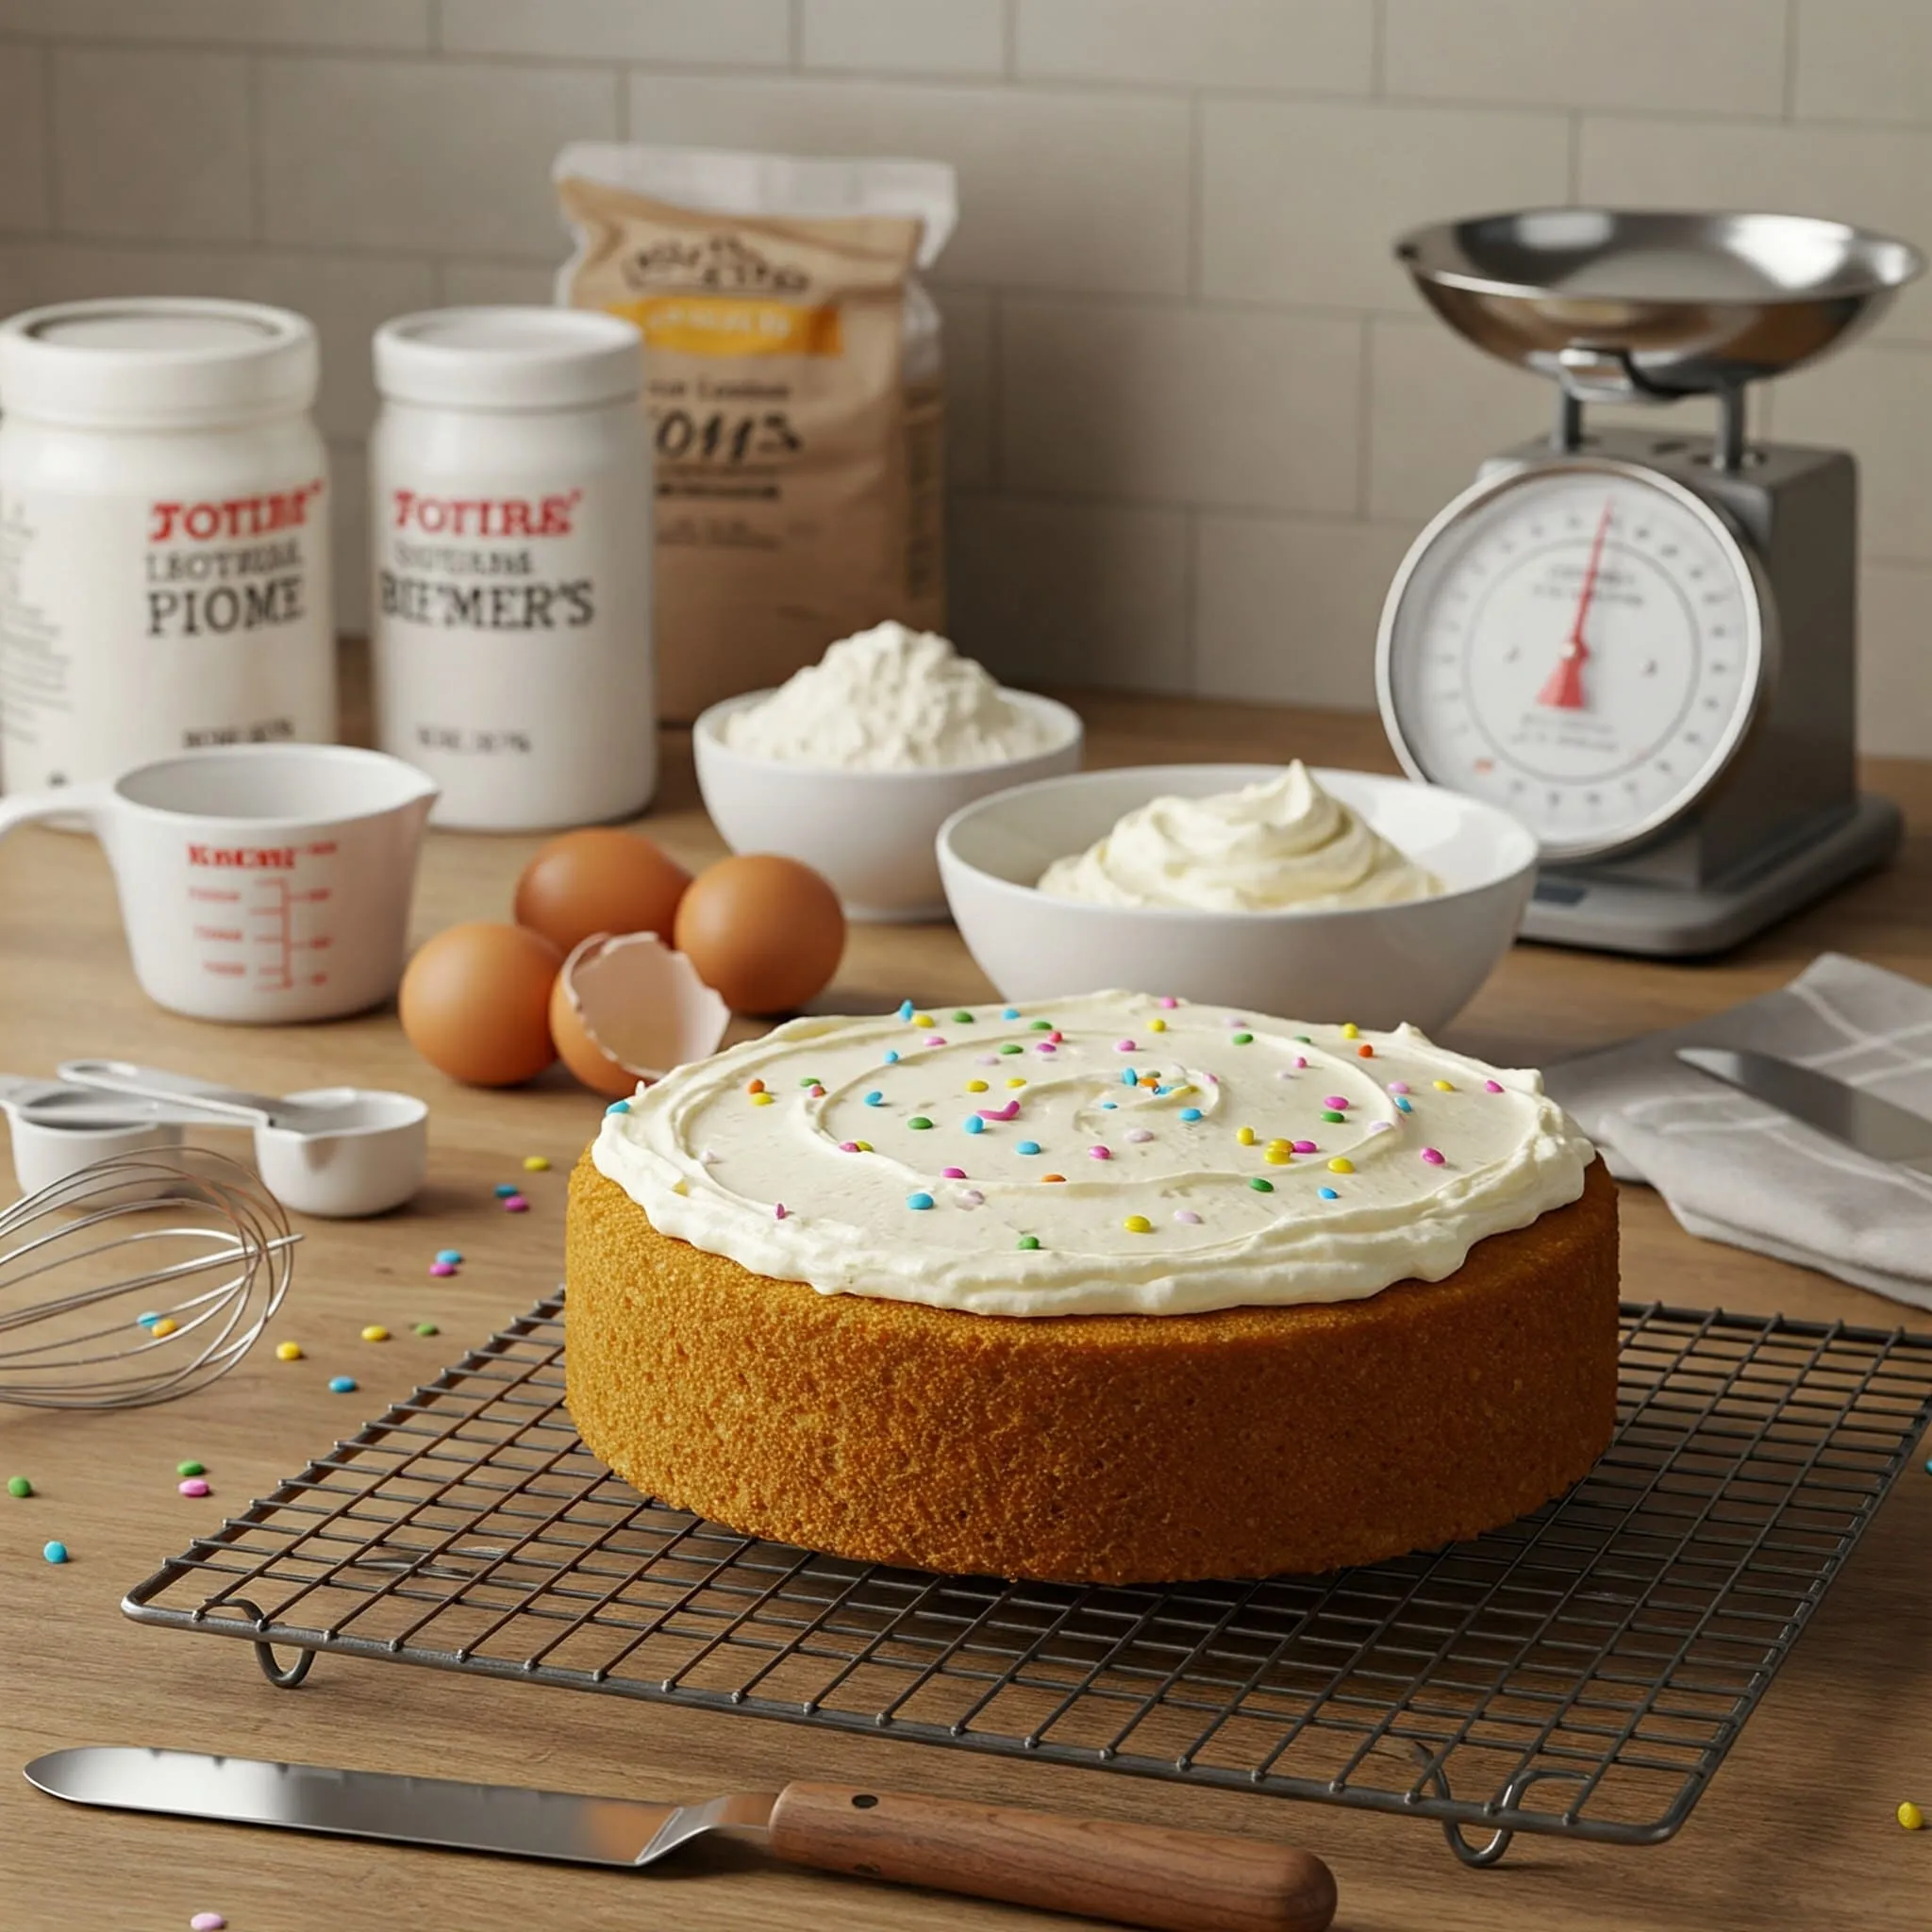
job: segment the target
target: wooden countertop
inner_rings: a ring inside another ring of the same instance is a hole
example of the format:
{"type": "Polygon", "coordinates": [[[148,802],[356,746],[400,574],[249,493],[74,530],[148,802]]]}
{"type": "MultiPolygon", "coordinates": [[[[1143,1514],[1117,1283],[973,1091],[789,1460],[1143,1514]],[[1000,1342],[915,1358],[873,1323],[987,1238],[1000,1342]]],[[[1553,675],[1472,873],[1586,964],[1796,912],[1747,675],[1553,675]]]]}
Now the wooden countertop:
{"type": "MultiPolygon", "coordinates": [[[[1902,1797],[1932,1804],[1932,1480],[1915,1468],[1902,1480],[1680,1836],[1655,1850],[1519,1840],[1494,1872],[1460,1869],[1431,1824],[580,1695],[325,1656],[298,1693],[270,1688],[242,1644],[136,1626],[119,1613],[121,1594],[170,1555],[531,1303],[559,1274],[564,1174],[602,1105],[556,1074],[517,1092],[461,1091],[415,1059],[391,1015],[263,1032],[193,1023],[153,1008],[132,982],[103,855],[90,841],[32,829],[0,845],[0,1069],[43,1074],[73,1054],[122,1055],[275,1091],[341,1079],[422,1092],[433,1105],[431,1184],[410,1210],[372,1224],[311,1224],[274,1339],[299,1338],[308,1359],[291,1368],[263,1346],[212,1390],[158,1408],[100,1416],[0,1409],[0,1474],[28,1474],[40,1493],[0,1505],[0,1917],[10,1932],[179,1927],[198,1909],[221,1909],[236,1932],[334,1932],[350,1925],[589,1932],[669,1924],[701,1932],[1074,1925],[1077,1922],[785,1871],[741,1852],[703,1853],[647,1879],[65,1808],[30,1791],[14,1769],[38,1752],[75,1742],[137,1742],[675,1800],[804,1775],[1273,1837],[1319,1850],[1338,1874],[1346,1928],[1478,1929],[1853,1927],[1924,1932],[1932,1891],[1932,1832],[1907,1836],[1892,1819],[1902,1797]],[[552,1159],[520,1219],[496,1212],[490,1189],[534,1151],[552,1159]],[[190,1455],[208,1463],[216,1494],[204,1503],[175,1496],[174,1464],[190,1455]],[[430,1283],[425,1263],[445,1243],[470,1257],[458,1280],[430,1283]],[[384,1322],[402,1339],[379,1347],[357,1339],[364,1323],[384,1322]],[[337,1370],[361,1377],[353,1399],[325,1392],[337,1370]],[[40,1559],[54,1536],[74,1551],[65,1568],[40,1559]],[[434,1341],[407,1332],[425,1315],[442,1324],[434,1341]]],[[[1910,838],[1901,862],[1716,965],[1654,965],[1520,946],[1448,1036],[1455,1045],[1514,1064],[1530,1064],[1721,1008],[1782,982],[1822,949],[1842,949],[1932,981],[1932,765],[1887,762],[1868,774],[1906,808],[1910,838]]],[[[1094,763],[1284,758],[1392,768],[1372,718],[1097,695],[1081,700],[1094,763]]],[[[1645,1189],[1624,1196],[1625,1292],[1640,1297],[1895,1326],[1898,1307],[1819,1275],[1686,1237],[1645,1189]]],[[[990,992],[950,927],[858,927],[833,994],[847,1010],[982,998],[990,992]]],[[[460,918],[507,918],[511,883],[537,839],[432,834],[415,911],[419,938],[460,918]]],[[[687,739],[673,733],[652,834],[691,865],[722,851],[697,805],[687,739]]]]}

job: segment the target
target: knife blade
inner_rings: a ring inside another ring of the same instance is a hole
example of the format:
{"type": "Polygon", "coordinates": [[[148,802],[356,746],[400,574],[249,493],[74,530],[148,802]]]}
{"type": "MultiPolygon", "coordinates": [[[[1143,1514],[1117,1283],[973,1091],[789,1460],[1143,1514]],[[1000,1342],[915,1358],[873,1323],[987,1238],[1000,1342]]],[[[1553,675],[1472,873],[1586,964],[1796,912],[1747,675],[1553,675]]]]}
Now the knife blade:
{"type": "Polygon", "coordinates": [[[1874,1159],[1907,1165],[1932,1158],[1932,1120],[1815,1069],[1759,1051],[1685,1046],[1677,1049],[1675,1058],[1874,1159]]]}
{"type": "Polygon", "coordinates": [[[42,1756],[25,1767],[27,1779],[48,1795],[81,1804],[361,1839],[640,1870],[699,1834],[719,1829],[756,1832],[786,1862],[1174,1932],[1325,1932],[1337,1906],[1333,1874],[1313,1854],[1254,1840],[991,1807],[934,1798],[794,1781],[776,1793],[737,1793],[682,1806],[139,1747],[75,1747],[42,1756]]]}

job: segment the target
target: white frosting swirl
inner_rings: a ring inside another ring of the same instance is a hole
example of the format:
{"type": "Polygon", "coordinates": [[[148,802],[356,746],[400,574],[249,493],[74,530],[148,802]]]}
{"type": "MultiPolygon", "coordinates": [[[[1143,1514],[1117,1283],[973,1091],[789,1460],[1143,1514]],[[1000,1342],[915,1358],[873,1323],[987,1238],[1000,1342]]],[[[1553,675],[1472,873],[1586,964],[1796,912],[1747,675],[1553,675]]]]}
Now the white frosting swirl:
{"type": "Polygon", "coordinates": [[[1318,910],[1385,905],[1436,895],[1441,881],[1401,853],[1349,808],[1324,791],[1297,759],[1277,777],[1209,797],[1162,796],[1124,815],[1108,835],[1083,853],[1056,860],[1039,880],[1039,891],[1058,897],[1120,906],[1223,911],[1318,910]]]}
{"type": "Polygon", "coordinates": [[[1503,1072],[1437,1047],[1410,1026],[1386,1034],[1276,1021],[1117,991],[1045,1003],[861,1019],[804,1018],[671,1074],[607,1115],[592,1159],[663,1231],[765,1275],[847,1292],[1000,1316],[1197,1312],[1230,1307],[1356,1300],[1403,1279],[1439,1280],[1457,1270],[1475,1242],[1578,1198],[1592,1148],[1529,1072],[1503,1072]]]}
{"type": "Polygon", "coordinates": [[[949,640],[891,621],[831,644],[819,663],[804,668],[763,700],[724,715],[718,733],[730,748],[750,758],[852,771],[892,771],[964,767],[1008,761],[1042,753],[1058,741],[1047,715],[1013,703],[979,664],[957,655],[949,640]]]}

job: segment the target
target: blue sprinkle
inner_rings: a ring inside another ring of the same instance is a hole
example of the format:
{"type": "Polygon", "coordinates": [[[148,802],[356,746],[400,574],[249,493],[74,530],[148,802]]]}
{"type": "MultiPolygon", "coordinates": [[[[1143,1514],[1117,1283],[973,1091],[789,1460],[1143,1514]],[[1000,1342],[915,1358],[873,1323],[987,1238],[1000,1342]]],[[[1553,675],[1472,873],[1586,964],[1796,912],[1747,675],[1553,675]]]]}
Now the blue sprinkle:
{"type": "Polygon", "coordinates": [[[1123,1069],[1120,1078],[1120,1084],[1131,1087],[1138,1085],[1139,1076],[1137,1071],[1132,1066],[1123,1069]]]}
{"type": "Polygon", "coordinates": [[[903,1021],[909,1021],[917,1009],[913,1002],[909,999],[905,999],[901,1004],[898,1009],[898,1017],[903,1021]]]}
{"type": "Polygon", "coordinates": [[[1330,1188],[1323,1187],[1318,1190],[1319,1197],[1324,1200],[1334,1200],[1339,1198],[1338,1191],[1330,1188]]]}
{"type": "MultiPolygon", "coordinates": [[[[508,1198],[519,1192],[519,1188],[514,1184],[496,1184],[492,1191],[495,1197],[500,1200],[508,1198]]],[[[619,1110],[615,1108],[607,1109],[607,1112],[619,1110]]]]}
{"type": "Polygon", "coordinates": [[[863,1097],[865,1106],[877,1107],[883,1104],[883,1092],[877,1089],[870,1091],[863,1097]]]}
{"type": "Polygon", "coordinates": [[[1111,1101],[1105,1101],[1098,1104],[1102,1110],[1117,1110],[1117,1104],[1111,1101]]]}
{"type": "Polygon", "coordinates": [[[1028,1140],[1018,1142],[1016,1150],[1019,1154],[1024,1156],[1038,1155],[1041,1150],[1039,1142],[1028,1140]]]}
{"type": "Polygon", "coordinates": [[[1407,1098],[1396,1096],[1395,1103],[1398,1109],[1406,1113],[1412,1112],[1412,1108],[1410,1103],[1407,1098]]]}
{"type": "Polygon", "coordinates": [[[454,1266],[462,1264],[463,1257],[459,1251],[447,1248],[437,1252],[435,1258],[439,1262],[454,1266]]]}
{"type": "Polygon", "coordinates": [[[63,1564],[69,1560],[69,1553],[65,1544],[58,1541],[51,1541],[43,1545],[42,1554],[44,1560],[51,1564],[63,1564]]]}
{"type": "Polygon", "coordinates": [[[158,1310],[142,1313],[137,1319],[137,1324],[144,1328],[150,1328],[163,1318],[158,1310]]]}
{"type": "Polygon", "coordinates": [[[925,1210],[934,1208],[934,1199],[930,1194],[923,1191],[916,1191],[907,1196],[907,1205],[909,1209],[918,1210],[925,1210]]]}
{"type": "Polygon", "coordinates": [[[1016,1020],[1021,1017],[1018,1008],[1008,1006],[1003,1009],[1002,1017],[1009,1021],[1016,1020]]]}
{"type": "Polygon", "coordinates": [[[346,1375],[338,1375],[331,1378],[327,1385],[330,1392],[341,1393],[354,1392],[358,1385],[354,1378],[346,1375]]]}
{"type": "Polygon", "coordinates": [[[967,1118],[962,1124],[965,1132],[975,1135],[984,1132],[986,1122],[976,1114],[967,1118]]]}
{"type": "Polygon", "coordinates": [[[1171,1091],[1170,1088],[1166,1086],[1158,1086],[1153,1090],[1157,1097],[1165,1095],[1171,1091]]]}
{"type": "Polygon", "coordinates": [[[889,1064],[894,1064],[898,1062],[900,1057],[896,1050],[890,1050],[885,1053],[884,1058],[885,1062],[889,1064]]]}
{"type": "MultiPolygon", "coordinates": [[[[630,1109],[630,1102],[626,1099],[620,1099],[607,1108],[607,1114],[627,1113],[630,1109]]],[[[498,1190],[499,1194],[516,1191],[513,1186],[506,1189],[502,1188],[498,1190]]]]}
{"type": "Polygon", "coordinates": [[[1182,1109],[1177,1117],[1185,1122],[1196,1122],[1204,1117],[1201,1108],[1190,1107],[1182,1109]]]}

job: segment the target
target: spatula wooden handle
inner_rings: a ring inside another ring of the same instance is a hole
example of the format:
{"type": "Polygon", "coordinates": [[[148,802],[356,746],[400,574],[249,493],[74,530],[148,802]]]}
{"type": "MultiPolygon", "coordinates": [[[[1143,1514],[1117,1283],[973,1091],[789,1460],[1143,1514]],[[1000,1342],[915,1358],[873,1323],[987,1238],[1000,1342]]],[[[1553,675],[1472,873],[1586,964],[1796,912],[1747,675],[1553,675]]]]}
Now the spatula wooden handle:
{"type": "Polygon", "coordinates": [[[770,1819],[770,1848],[791,1863],[1173,1932],[1324,1932],[1336,1911],[1337,1890],[1328,1867],[1309,1853],[1246,1839],[1076,1818],[824,1784],[792,1783],[781,1790],[770,1819]]]}

